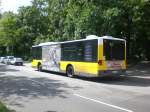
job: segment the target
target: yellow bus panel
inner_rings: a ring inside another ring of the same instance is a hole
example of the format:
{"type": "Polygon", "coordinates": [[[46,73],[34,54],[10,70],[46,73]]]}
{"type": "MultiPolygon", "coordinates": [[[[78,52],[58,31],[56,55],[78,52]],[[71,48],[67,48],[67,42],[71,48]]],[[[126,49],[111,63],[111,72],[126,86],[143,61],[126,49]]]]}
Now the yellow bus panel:
{"type": "Polygon", "coordinates": [[[73,66],[75,74],[76,73],[83,73],[92,74],[96,76],[98,75],[98,63],[88,62],[79,62],[65,61],[60,61],[60,68],[62,71],[66,71],[66,69],[69,64],[73,66]]]}
{"type": "Polygon", "coordinates": [[[33,66],[31,67],[37,68],[39,61],[41,64],[41,60],[38,60],[34,59],[31,64],[33,66]]]}

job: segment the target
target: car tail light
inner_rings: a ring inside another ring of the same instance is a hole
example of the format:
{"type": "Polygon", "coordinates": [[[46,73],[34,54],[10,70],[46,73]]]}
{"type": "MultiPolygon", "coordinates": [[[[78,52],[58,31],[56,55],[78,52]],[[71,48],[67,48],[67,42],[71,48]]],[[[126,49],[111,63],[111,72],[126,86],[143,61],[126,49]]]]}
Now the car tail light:
{"type": "Polygon", "coordinates": [[[99,60],[98,63],[100,65],[102,65],[102,60],[99,60]]]}

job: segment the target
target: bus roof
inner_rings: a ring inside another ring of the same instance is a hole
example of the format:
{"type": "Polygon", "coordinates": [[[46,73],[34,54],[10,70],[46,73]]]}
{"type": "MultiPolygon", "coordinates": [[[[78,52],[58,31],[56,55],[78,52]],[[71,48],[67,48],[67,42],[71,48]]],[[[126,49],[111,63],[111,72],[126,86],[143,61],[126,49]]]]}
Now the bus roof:
{"type": "Polygon", "coordinates": [[[57,44],[59,42],[44,42],[46,43],[41,43],[37,45],[31,46],[33,47],[44,46],[48,45],[57,44]]]}
{"type": "Polygon", "coordinates": [[[111,36],[103,36],[98,38],[108,39],[115,40],[126,41],[125,39],[117,38],[115,38],[111,36]]]}
{"type": "Polygon", "coordinates": [[[78,42],[87,40],[100,39],[109,39],[114,40],[127,41],[125,39],[115,38],[111,36],[105,36],[99,37],[95,35],[90,35],[88,36],[84,39],[74,40],[70,41],[58,42],[49,42],[41,43],[38,45],[33,46],[31,47],[45,46],[49,45],[60,44],[73,42],[77,42],[80,41],[78,42]]]}
{"type": "Polygon", "coordinates": [[[90,35],[88,36],[84,39],[74,40],[70,41],[58,42],[61,44],[62,43],[66,43],[75,42],[88,40],[99,39],[109,39],[114,40],[127,41],[125,39],[115,38],[111,36],[105,36],[99,37],[94,35],[90,35]]]}

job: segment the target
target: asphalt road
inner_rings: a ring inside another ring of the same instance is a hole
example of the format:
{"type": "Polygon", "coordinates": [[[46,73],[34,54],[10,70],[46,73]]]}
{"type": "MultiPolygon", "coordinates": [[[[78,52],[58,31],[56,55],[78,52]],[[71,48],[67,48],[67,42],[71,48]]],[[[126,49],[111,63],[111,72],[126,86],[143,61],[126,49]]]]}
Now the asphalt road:
{"type": "Polygon", "coordinates": [[[18,66],[6,65],[0,64],[0,98],[8,107],[17,111],[18,112],[149,112],[150,110],[150,69],[143,67],[144,68],[139,67],[133,68],[128,70],[128,77],[116,77],[94,78],[85,78],[81,77],[73,78],[69,78],[61,74],[43,72],[39,72],[33,69],[28,66],[18,66]]]}

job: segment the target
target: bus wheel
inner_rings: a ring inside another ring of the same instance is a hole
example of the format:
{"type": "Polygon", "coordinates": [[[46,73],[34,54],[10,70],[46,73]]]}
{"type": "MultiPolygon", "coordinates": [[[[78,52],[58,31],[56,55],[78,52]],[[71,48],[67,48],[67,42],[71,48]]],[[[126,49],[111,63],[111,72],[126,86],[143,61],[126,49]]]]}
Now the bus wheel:
{"type": "Polygon", "coordinates": [[[37,70],[40,71],[42,71],[42,65],[40,64],[38,64],[37,70]]]}
{"type": "Polygon", "coordinates": [[[73,78],[74,76],[74,70],[72,66],[70,64],[67,68],[66,72],[68,77],[69,77],[73,78]]]}

